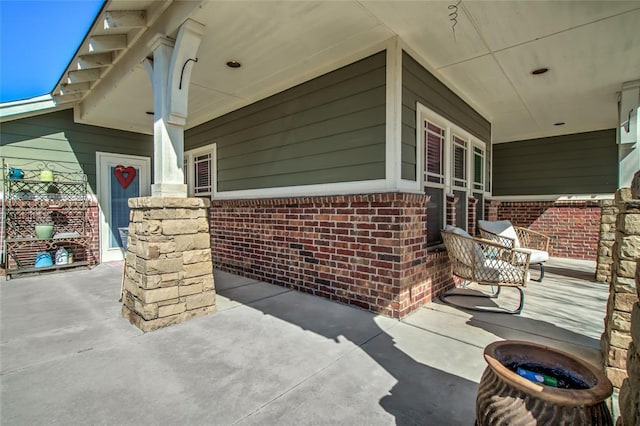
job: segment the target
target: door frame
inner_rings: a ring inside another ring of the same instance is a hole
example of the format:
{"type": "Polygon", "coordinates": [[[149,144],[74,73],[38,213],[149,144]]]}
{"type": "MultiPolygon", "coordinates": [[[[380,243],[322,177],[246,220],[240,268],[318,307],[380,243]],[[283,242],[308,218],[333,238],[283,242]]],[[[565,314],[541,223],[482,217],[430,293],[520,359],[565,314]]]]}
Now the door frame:
{"type": "Polygon", "coordinates": [[[108,225],[105,212],[110,211],[110,203],[109,186],[108,166],[113,163],[118,164],[122,164],[133,165],[140,168],[142,172],[139,177],[140,187],[140,196],[149,196],[151,187],[151,157],[131,155],[96,151],[96,195],[98,203],[99,235],[100,262],[121,261],[123,258],[121,250],[109,249],[109,242],[110,234],[107,233],[108,225]]]}

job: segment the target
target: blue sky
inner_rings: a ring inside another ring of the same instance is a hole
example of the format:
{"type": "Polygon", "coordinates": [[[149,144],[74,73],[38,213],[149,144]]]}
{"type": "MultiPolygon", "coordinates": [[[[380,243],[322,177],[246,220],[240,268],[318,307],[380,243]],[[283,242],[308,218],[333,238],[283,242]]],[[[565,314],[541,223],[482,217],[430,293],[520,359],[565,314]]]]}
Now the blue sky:
{"type": "Polygon", "coordinates": [[[25,99],[50,93],[69,63],[101,8],[104,0],[0,0],[0,102],[6,102],[25,99]]]}

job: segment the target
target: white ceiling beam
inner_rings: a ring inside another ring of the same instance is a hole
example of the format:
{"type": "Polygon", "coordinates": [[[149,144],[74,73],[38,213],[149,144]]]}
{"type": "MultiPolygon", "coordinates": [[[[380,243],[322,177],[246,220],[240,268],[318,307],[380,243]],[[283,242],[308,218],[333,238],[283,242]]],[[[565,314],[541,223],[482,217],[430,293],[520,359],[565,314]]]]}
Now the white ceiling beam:
{"type": "MultiPolygon", "coordinates": [[[[109,95],[113,88],[119,84],[120,79],[142,64],[143,60],[150,54],[151,50],[149,46],[150,41],[158,34],[173,34],[193,12],[201,6],[202,1],[172,2],[169,7],[163,11],[162,15],[143,33],[133,46],[123,53],[116,64],[110,69],[108,73],[100,79],[79,105],[75,112],[76,121],[83,122],[83,115],[94,108],[109,95]]],[[[149,99],[152,100],[152,93],[149,93],[149,99]]]]}
{"type": "Polygon", "coordinates": [[[61,94],[64,95],[83,92],[88,91],[90,88],[90,83],[88,82],[85,82],[81,83],[63,84],[61,88],[61,94]]]}
{"type": "Polygon", "coordinates": [[[146,15],[145,11],[107,11],[104,15],[103,26],[104,30],[122,28],[138,28],[146,26],[146,15]]]}
{"type": "Polygon", "coordinates": [[[100,78],[102,71],[100,68],[92,68],[94,69],[74,70],[68,72],[68,84],[76,83],[89,82],[97,80],[100,78]]]}
{"type": "Polygon", "coordinates": [[[97,53],[102,52],[107,52],[121,50],[125,49],[127,46],[127,36],[122,34],[120,35],[100,35],[92,36],[89,41],[89,52],[93,52],[97,53]]]}
{"type": "Polygon", "coordinates": [[[82,55],[78,57],[77,64],[77,69],[87,69],[104,67],[113,64],[113,52],[105,52],[107,53],[92,54],[82,55]]]}

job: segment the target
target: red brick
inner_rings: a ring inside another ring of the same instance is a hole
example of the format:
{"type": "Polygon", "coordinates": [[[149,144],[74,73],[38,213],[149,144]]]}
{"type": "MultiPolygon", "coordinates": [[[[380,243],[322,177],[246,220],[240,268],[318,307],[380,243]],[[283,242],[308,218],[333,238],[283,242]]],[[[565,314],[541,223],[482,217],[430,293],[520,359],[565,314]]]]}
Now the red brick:
{"type": "Polygon", "coordinates": [[[550,255],[560,257],[593,260],[597,259],[597,248],[599,233],[601,209],[595,202],[587,201],[548,201],[526,202],[503,202],[498,203],[496,220],[509,219],[514,225],[525,227],[551,236],[550,255]]]}
{"type": "Polygon", "coordinates": [[[426,196],[418,194],[385,194],[352,195],[282,199],[213,201],[211,210],[212,254],[216,266],[228,271],[289,287],[398,318],[416,309],[453,284],[446,254],[426,254],[426,196]]]}

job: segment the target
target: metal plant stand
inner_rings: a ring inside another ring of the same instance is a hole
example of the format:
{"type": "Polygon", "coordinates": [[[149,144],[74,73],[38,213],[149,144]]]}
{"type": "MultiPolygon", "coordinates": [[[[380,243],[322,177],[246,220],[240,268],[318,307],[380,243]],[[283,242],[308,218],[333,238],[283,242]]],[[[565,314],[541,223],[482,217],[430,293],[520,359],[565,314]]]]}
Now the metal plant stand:
{"type": "Polygon", "coordinates": [[[87,250],[89,241],[87,221],[88,199],[86,175],[80,171],[66,169],[63,165],[56,163],[39,162],[23,163],[15,167],[3,159],[3,177],[4,181],[3,202],[3,236],[5,248],[5,266],[7,278],[20,273],[34,273],[88,265],[87,250]],[[73,256],[73,262],[36,267],[35,260],[39,253],[49,252],[55,260],[55,251],[61,248],[70,249],[73,256]],[[36,235],[36,225],[53,225],[53,235],[44,237],[36,235]]]}

